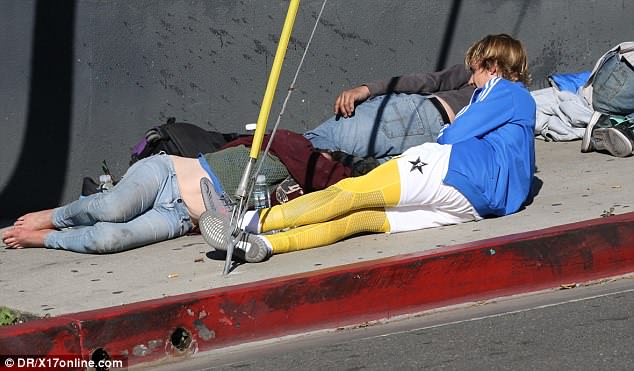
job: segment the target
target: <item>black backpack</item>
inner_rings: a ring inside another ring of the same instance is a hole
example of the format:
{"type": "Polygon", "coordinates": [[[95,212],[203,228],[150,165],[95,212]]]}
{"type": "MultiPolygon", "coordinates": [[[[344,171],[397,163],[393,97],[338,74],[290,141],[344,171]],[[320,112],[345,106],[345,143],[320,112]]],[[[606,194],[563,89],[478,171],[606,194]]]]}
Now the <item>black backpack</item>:
{"type": "Polygon", "coordinates": [[[238,138],[241,134],[233,133],[222,133],[203,129],[193,124],[182,122],[176,122],[174,117],[170,117],[165,124],[151,128],[145,134],[141,141],[132,148],[130,165],[141,159],[162,152],[168,154],[192,158],[197,157],[199,153],[204,153],[215,152],[228,142],[238,138]]]}

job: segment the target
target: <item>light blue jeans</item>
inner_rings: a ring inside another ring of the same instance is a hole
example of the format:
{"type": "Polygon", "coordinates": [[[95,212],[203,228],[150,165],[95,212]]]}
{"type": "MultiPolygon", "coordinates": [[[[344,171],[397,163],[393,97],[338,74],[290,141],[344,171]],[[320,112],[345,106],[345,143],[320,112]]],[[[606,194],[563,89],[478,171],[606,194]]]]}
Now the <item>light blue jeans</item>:
{"type": "Polygon", "coordinates": [[[47,248],[63,249],[83,253],[113,253],[181,236],[193,228],[187,208],[181,199],[173,164],[168,155],[155,155],[139,161],[132,165],[118,184],[107,192],[94,194],[75,201],[67,205],[55,209],[53,213],[53,225],[62,230],[49,233],[44,242],[47,248]]]}
{"type": "Polygon", "coordinates": [[[597,71],[592,83],[593,89],[592,98],[593,108],[597,111],[609,114],[625,116],[634,112],[634,67],[630,66],[626,61],[620,61],[616,51],[608,55],[602,65],[597,71]]]}
{"type": "Polygon", "coordinates": [[[427,142],[436,142],[437,136],[443,123],[442,116],[426,96],[415,94],[391,94],[374,97],[357,106],[352,117],[346,118],[333,116],[312,130],[306,132],[304,136],[312,143],[315,148],[337,151],[342,151],[355,156],[364,157],[373,157],[382,162],[402,153],[409,148],[427,142]]]}

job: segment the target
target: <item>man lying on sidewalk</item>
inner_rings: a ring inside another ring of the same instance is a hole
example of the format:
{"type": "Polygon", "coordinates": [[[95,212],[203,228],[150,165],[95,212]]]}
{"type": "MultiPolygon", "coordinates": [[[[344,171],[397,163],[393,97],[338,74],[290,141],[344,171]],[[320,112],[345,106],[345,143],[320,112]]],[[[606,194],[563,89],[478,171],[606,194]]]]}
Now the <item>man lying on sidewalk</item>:
{"type": "Polygon", "coordinates": [[[393,233],[477,220],[483,217],[508,215],[519,210],[529,196],[535,168],[534,138],[535,102],[524,85],[528,79],[526,52],[520,42],[507,35],[488,35],[471,46],[465,55],[465,63],[472,71],[471,81],[477,88],[469,105],[457,113],[453,124],[444,126],[436,143],[427,143],[408,149],[403,155],[384,163],[364,176],[345,179],[326,189],[305,195],[282,205],[247,213],[244,219],[244,231],[230,231],[229,217],[209,211],[201,217],[200,227],[204,237],[211,246],[219,250],[225,250],[229,242],[225,238],[230,235],[236,247],[236,254],[249,262],[263,261],[273,254],[306,249],[326,245],[359,233],[393,233]],[[279,230],[285,231],[268,234],[259,234],[279,230]]]}
{"type": "Polygon", "coordinates": [[[341,151],[357,157],[372,157],[382,162],[400,154],[409,148],[427,142],[435,142],[442,126],[453,122],[456,114],[468,104],[475,87],[469,83],[471,72],[463,65],[455,65],[437,72],[410,74],[372,82],[344,91],[337,96],[334,105],[334,115],[313,129],[303,134],[316,148],[333,151],[341,151]]]}

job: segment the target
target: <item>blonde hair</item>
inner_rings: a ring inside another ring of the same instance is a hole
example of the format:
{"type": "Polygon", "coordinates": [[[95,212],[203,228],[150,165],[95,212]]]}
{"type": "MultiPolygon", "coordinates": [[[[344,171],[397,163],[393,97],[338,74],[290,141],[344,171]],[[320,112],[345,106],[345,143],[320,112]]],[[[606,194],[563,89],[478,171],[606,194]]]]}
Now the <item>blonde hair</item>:
{"type": "Polygon", "coordinates": [[[499,34],[495,35],[489,35],[472,45],[465,54],[465,63],[468,68],[475,67],[487,69],[488,70],[495,67],[501,77],[513,81],[520,81],[527,85],[530,80],[528,69],[526,52],[520,41],[517,40],[506,34],[499,34]]]}

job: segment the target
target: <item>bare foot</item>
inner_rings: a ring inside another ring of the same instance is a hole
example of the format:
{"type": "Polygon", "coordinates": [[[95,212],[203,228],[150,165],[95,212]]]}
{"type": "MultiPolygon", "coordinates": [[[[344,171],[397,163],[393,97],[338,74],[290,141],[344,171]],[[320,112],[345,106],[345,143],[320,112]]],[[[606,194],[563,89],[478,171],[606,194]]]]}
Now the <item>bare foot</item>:
{"type": "Polygon", "coordinates": [[[14,226],[17,226],[32,230],[53,229],[52,219],[53,209],[47,209],[49,210],[44,210],[26,214],[18,218],[14,224],[14,226]]]}
{"type": "Polygon", "coordinates": [[[31,230],[20,226],[11,228],[3,233],[2,240],[8,248],[15,249],[19,249],[27,247],[44,247],[44,241],[48,233],[55,231],[54,229],[47,229],[31,230]]]}

